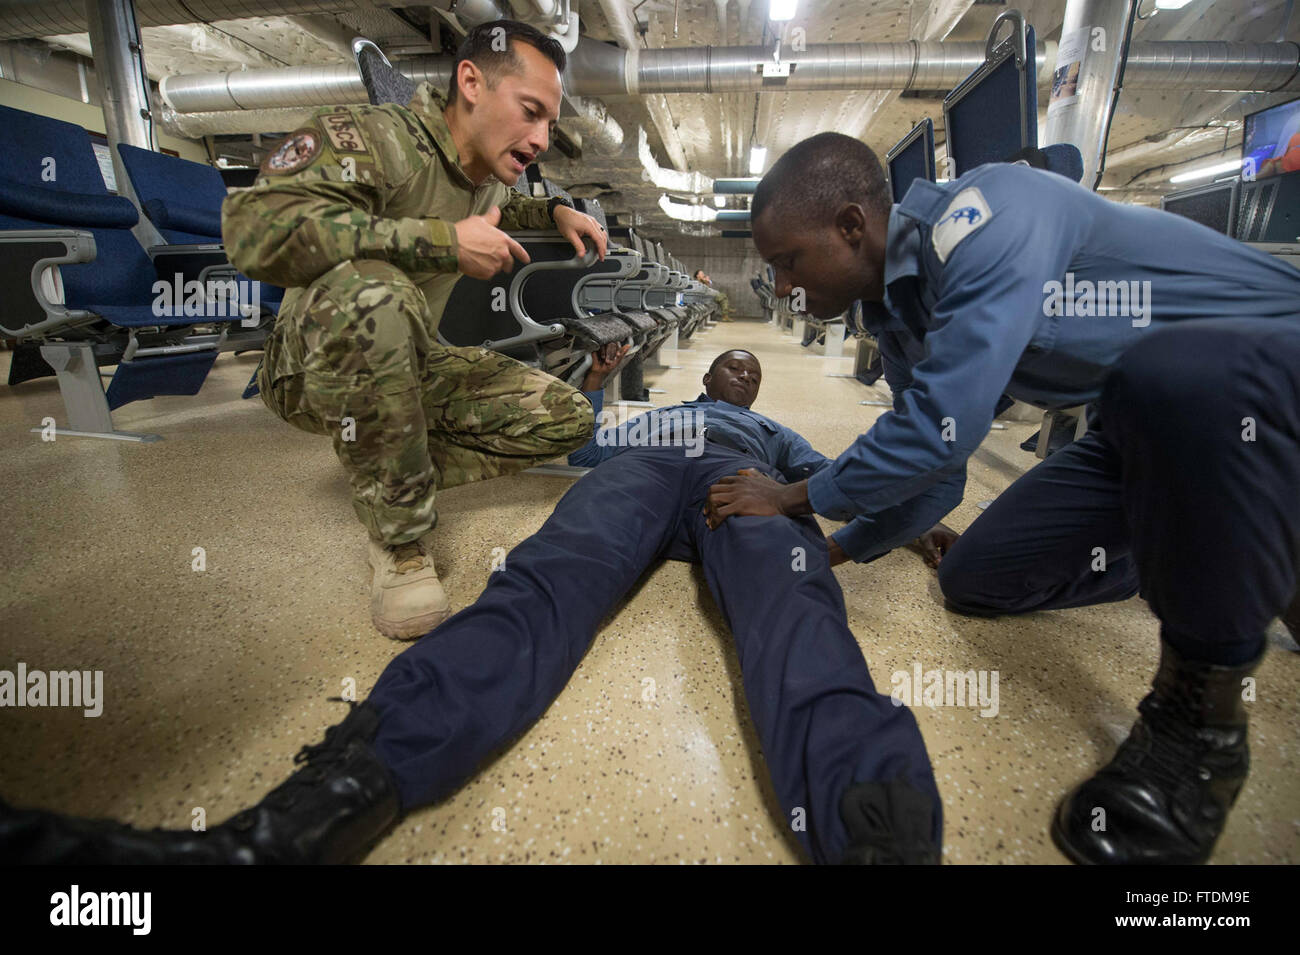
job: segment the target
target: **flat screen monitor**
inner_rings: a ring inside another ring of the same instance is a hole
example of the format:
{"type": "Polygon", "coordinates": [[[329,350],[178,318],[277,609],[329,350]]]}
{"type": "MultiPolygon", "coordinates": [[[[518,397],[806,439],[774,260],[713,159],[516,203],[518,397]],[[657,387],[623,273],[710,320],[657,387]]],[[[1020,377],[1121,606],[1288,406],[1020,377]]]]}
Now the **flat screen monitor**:
{"type": "Polygon", "coordinates": [[[1300,98],[1249,114],[1245,119],[1242,152],[1242,178],[1247,181],[1264,179],[1284,173],[1300,172],[1300,98]]]}
{"type": "Polygon", "coordinates": [[[893,147],[887,152],[886,161],[894,203],[900,203],[914,180],[921,179],[935,182],[934,131],[932,119],[926,118],[919,123],[893,147]]]}
{"type": "Polygon", "coordinates": [[[1030,27],[1027,31],[1027,55],[1023,62],[1018,62],[1015,38],[998,45],[986,61],[951,92],[943,101],[948,155],[952,161],[952,176],[959,176],[980,165],[991,162],[1003,162],[1026,147],[1037,147],[1037,96],[1035,72],[1034,32],[1030,27]]]}
{"type": "Polygon", "coordinates": [[[1234,179],[1171,193],[1163,197],[1161,205],[1164,210],[1193,220],[1228,236],[1235,235],[1238,185],[1238,180],[1234,179]]]}

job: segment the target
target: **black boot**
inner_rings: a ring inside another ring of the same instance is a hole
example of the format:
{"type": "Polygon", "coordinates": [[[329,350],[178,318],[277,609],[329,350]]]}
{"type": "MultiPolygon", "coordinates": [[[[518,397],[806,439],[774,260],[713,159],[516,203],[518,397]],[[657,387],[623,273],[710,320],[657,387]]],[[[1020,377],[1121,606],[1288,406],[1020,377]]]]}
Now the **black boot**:
{"type": "Polygon", "coordinates": [[[840,863],[845,865],[940,864],[941,846],[935,839],[935,807],[931,798],[901,778],[885,782],[864,782],[849,786],[841,800],[840,812],[849,834],[850,843],[840,863]]]}
{"type": "Polygon", "coordinates": [[[301,749],[294,762],[306,764],[255,806],[208,831],[139,830],[107,820],[85,820],[37,810],[15,810],[0,802],[0,859],[14,864],[198,864],[337,863],[358,861],[401,815],[396,784],[390,770],[377,758],[370,745],[378,726],[378,713],[367,703],[354,705],[344,722],[327,729],[324,742],[301,749]]]}
{"type": "Polygon", "coordinates": [[[1219,666],[1185,659],[1166,642],[1162,642],[1161,662],[1150,693],[1139,704],[1140,717],[1112,761],[1063,799],[1050,830],[1059,848],[1077,864],[1198,864],[1207,861],[1249,772],[1248,730],[1242,680],[1253,672],[1260,658],[1239,666],[1219,666]]]}

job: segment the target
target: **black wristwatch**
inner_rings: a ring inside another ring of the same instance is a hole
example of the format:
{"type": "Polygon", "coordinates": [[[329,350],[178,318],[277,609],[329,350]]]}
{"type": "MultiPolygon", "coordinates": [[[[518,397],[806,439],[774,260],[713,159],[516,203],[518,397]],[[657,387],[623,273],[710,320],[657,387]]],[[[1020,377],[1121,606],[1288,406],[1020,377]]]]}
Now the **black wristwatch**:
{"type": "Polygon", "coordinates": [[[551,197],[547,205],[548,214],[554,219],[554,213],[557,206],[560,205],[573,209],[574,207],[572,201],[565,197],[559,195],[551,197]]]}

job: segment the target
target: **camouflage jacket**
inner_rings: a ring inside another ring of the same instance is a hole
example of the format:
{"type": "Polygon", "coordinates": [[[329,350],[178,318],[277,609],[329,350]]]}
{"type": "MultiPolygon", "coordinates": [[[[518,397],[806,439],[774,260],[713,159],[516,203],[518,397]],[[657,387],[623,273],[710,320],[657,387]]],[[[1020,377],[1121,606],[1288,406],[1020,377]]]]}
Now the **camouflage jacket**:
{"type": "Polygon", "coordinates": [[[491,176],[476,188],[466,174],[443,114],[445,99],[427,83],[421,83],[407,107],[394,104],[326,107],[316,111],[310,124],[293,132],[266,157],[253,187],[227,196],[222,209],[223,240],[231,262],[248,277],[289,288],[303,288],[341,262],[362,258],[384,259],[411,275],[419,283],[433,275],[456,272],[457,263],[456,221],[501,206],[503,230],[555,228],[545,200],[527,198],[491,176]]]}

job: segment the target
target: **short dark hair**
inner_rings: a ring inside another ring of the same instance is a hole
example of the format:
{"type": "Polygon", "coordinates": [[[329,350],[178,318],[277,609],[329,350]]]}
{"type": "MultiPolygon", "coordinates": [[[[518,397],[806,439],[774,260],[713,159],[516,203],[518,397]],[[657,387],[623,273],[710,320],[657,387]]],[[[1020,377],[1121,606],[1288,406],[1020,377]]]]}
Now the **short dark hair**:
{"type": "Polygon", "coordinates": [[[528,24],[506,19],[502,19],[481,24],[471,29],[458,47],[452,71],[447,98],[448,105],[456,102],[458,94],[458,78],[459,65],[466,60],[473,62],[484,74],[489,87],[495,87],[503,75],[521,72],[522,66],[514,49],[515,40],[533,46],[549,58],[560,72],[564,71],[567,60],[565,52],[559,43],[528,24]]]}
{"type": "Polygon", "coordinates": [[[799,221],[816,225],[828,223],[843,206],[855,203],[870,211],[888,214],[892,201],[883,169],[877,156],[870,147],[856,138],[835,132],[828,132],[815,135],[798,143],[781,156],[757,186],[751,202],[751,221],[756,221],[768,209],[791,222],[799,221]]]}
{"type": "Polygon", "coordinates": [[[720,354],[714,359],[709,368],[708,373],[712,374],[720,362],[730,354],[738,353],[747,355],[762,367],[757,358],[753,353],[743,349],[730,349],[720,354]]]}

